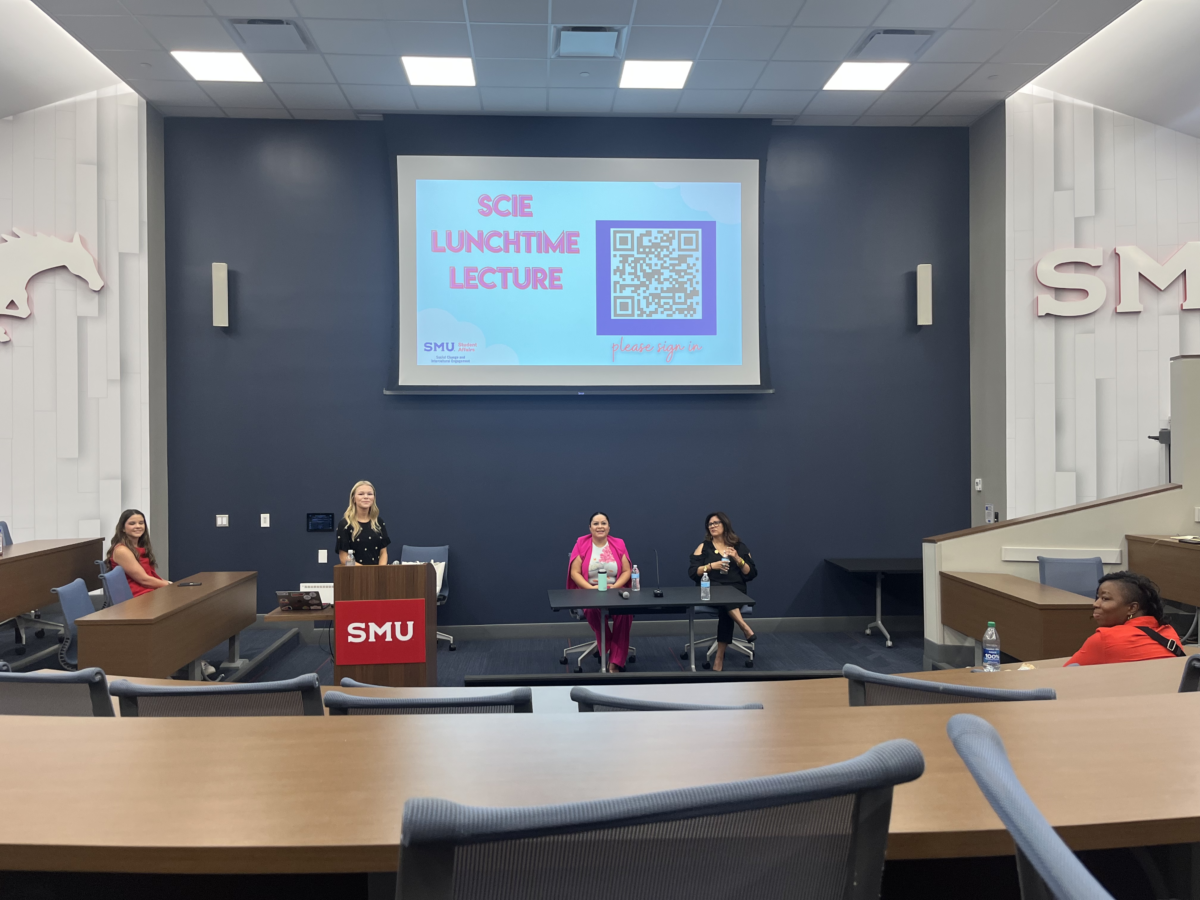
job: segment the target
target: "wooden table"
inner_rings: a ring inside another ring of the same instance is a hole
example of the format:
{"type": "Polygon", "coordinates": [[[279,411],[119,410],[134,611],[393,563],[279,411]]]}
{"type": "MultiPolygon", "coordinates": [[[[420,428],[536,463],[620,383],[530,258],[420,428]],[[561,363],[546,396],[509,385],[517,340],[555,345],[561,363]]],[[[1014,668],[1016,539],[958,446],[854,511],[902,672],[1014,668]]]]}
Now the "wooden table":
{"type": "MultiPolygon", "coordinates": [[[[6,548],[0,559],[0,622],[55,603],[55,596],[50,589],[63,586],[81,577],[91,591],[100,588],[99,569],[94,563],[103,556],[103,541],[98,538],[39,540],[14,543],[6,548]]],[[[15,667],[25,668],[42,659],[59,652],[56,644],[46,650],[20,660],[15,667]]]]}
{"type": "MultiPolygon", "coordinates": [[[[203,572],[182,580],[201,583],[193,588],[175,583],[81,618],[76,621],[79,637],[79,668],[97,666],[109,673],[165,679],[184,666],[198,667],[199,657],[224,641],[229,641],[231,662],[239,662],[237,635],[256,622],[257,572],[203,572]]],[[[199,680],[198,671],[192,671],[191,678],[199,680]]]]}
{"type": "Polygon", "coordinates": [[[1163,597],[1172,601],[1194,607],[1200,607],[1200,545],[1183,543],[1171,536],[1141,535],[1126,535],[1128,550],[1128,570],[1145,575],[1157,584],[1163,597]]]}
{"type": "Polygon", "coordinates": [[[990,720],[1002,734],[1018,775],[1052,825],[1076,849],[1200,841],[1200,759],[1189,753],[1161,753],[1134,778],[1103,778],[1086,762],[1102,750],[1114,758],[1140,758],[1148,735],[1162,735],[1168,724],[1172,745],[1186,747],[1200,740],[1200,694],[1163,694],[1128,698],[1020,703],[810,709],[801,719],[759,710],[573,715],[177,719],[9,718],[0,733],[0,758],[17,771],[54,771],[55,778],[0,780],[0,809],[71,808],[71,816],[0,817],[0,868],[29,870],[200,873],[342,872],[394,871],[404,800],[430,795],[478,805],[527,805],[602,798],[717,782],[733,774],[713,765],[713,759],[736,759],[740,778],[781,773],[845,760],[884,740],[905,736],[926,754],[926,775],[896,789],[888,853],[892,860],[1012,854],[1012,841],[974,784],[944,733],[948,716],[965,711],[990,720]],[[622,759],[600,779],[580,777],[580,759],[622,759]],[[703,753],[680,744],[686,734],[704,734],[703,753]],[[280,763],[288,758],[317,760],[320,768],[280,763]],[[237,815],[229,815],[230,798],[237,798],[237,815]]]}
{"type": "Polygon", "coordinates": [[[995,621],[1003,652],[1019,660],[1032,660],[1073,655],[1096,628],[1091,616],[1092,600],[1083,596],[1008,574],[988,573],[941,572],[942,620],[944,624],[968,636],[981,639],[989,621],[995,621]]]}

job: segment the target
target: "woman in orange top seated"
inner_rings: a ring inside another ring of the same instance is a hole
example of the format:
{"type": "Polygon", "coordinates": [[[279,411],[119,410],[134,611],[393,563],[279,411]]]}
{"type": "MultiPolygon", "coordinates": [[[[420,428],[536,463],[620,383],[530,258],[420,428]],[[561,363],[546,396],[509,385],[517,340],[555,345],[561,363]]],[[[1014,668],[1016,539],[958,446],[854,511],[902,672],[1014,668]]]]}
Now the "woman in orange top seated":
{"type": "Polygon", "coordinates": [[[1132,572],[1122,571],[1105,575],[1100,579],[1092,614],[1098,629],[1065,664],[1090,665],[1185,656],[1180,639],[1173,627],[1163,621],[1163,604],[1156,585],[1146,577],[1132,572]]]}
{"type": "Polygon", "coordinates": [[[170,582],[160,578],[155,569],[155,561],[144,513],[135,509],[127,509],[121,514],[107,554],[110,569],[117,564],[123,569],[134,597],[150,592],[160,587],[170,586],[170,582]]]}

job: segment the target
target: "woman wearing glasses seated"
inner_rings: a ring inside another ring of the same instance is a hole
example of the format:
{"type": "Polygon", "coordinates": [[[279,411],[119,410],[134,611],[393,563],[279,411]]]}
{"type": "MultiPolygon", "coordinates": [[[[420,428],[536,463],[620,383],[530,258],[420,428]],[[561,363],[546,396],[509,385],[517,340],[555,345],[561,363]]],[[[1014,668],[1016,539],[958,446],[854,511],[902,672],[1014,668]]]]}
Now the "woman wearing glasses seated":
{"type": "Polygon", "coordinates": [[[1164,621],[1163,605],[1157,586],[1145,576],[1127,570],[1104,575],[1100,580],[1093,605],[1092,617],[1097,627],[1096,631],[1065,664],[1090,665],[1184,656],[1180,638],[1173,627],[1164,621]]]}
{"type": "MultiPolygon", "coordinates": [[[[631,566],[627,548],[622,540],[611,536],[607,513],[597,512],[590,517],[589,533],[578,538],[569,558],[567,589],[597,590],[601,571],[605,574],[607,589],[618,590],[627,586],[631,576],[631,566]]],[[[629,649],[632,615],[609,615],[609,623],[602,623],[599,609],[583,609],[584,614],[596,636],[597,644],[601,639],[601,627],[605,627],[605,642],[609,657],[608,672],[624,671],[629,649]]]]}
{"type": "MultiPolygon", "coordinates": [[[[757,569],[748,549],[735,532],[727,515],[722,512],[709,513],[705,520],[706,539],[698,546],[691,557],[688,574],[696,583],[700,583],[703,575],[708,574],[711,585],[728,585],[746,594],[746,583],[757,576],[757,569]]],[[[734,623],[746,634],[746,641],[753,642],[756,636],[746,623],[738,607],[716,607],[718,613],[717,648],[713,663],[713,671],[722,671],[726,649],[733,638],[734,623]]]]}

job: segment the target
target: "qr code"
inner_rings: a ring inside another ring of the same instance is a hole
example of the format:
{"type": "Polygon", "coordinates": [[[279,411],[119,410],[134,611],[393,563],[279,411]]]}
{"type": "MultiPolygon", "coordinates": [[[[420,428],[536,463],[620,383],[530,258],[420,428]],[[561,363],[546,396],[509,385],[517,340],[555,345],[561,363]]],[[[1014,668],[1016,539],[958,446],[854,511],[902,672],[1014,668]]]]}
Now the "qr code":
{"type": "Polygon", "coordinates": [[[669,319],[698,318],[701,313],[701,231],[697,229],[667,228],[614,228],[611,232],[611,258],[612,270],[611,315],[613,319],[669,319]]]}

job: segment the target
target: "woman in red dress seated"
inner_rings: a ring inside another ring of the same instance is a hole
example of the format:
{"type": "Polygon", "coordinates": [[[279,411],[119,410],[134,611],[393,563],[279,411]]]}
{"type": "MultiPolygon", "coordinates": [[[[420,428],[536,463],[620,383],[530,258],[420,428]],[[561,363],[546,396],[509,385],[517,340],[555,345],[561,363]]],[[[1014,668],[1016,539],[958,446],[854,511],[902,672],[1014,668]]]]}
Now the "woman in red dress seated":
{"type": "Polygon", "coordinates": [[[150,592],[160,587],[170,586],[170,582],[160,578],[155,569],[155,560],[144,514],[137,509],[127,509],[121,514],[107,554],[107,559],[110,569],[116,564],[122,567],[134,597],[150,592]]]}
{"type": "Polygon", "coordinates": [[[1121,571],[1103,575],[1098,586],[1092,614],[1097,630],[1065,664],[1089,665],[1185,656],[1180,638],[1172,626],[1164,622],[1163,604],[1156,585],[1146,577],[1133,572],[1121,571]]]}

